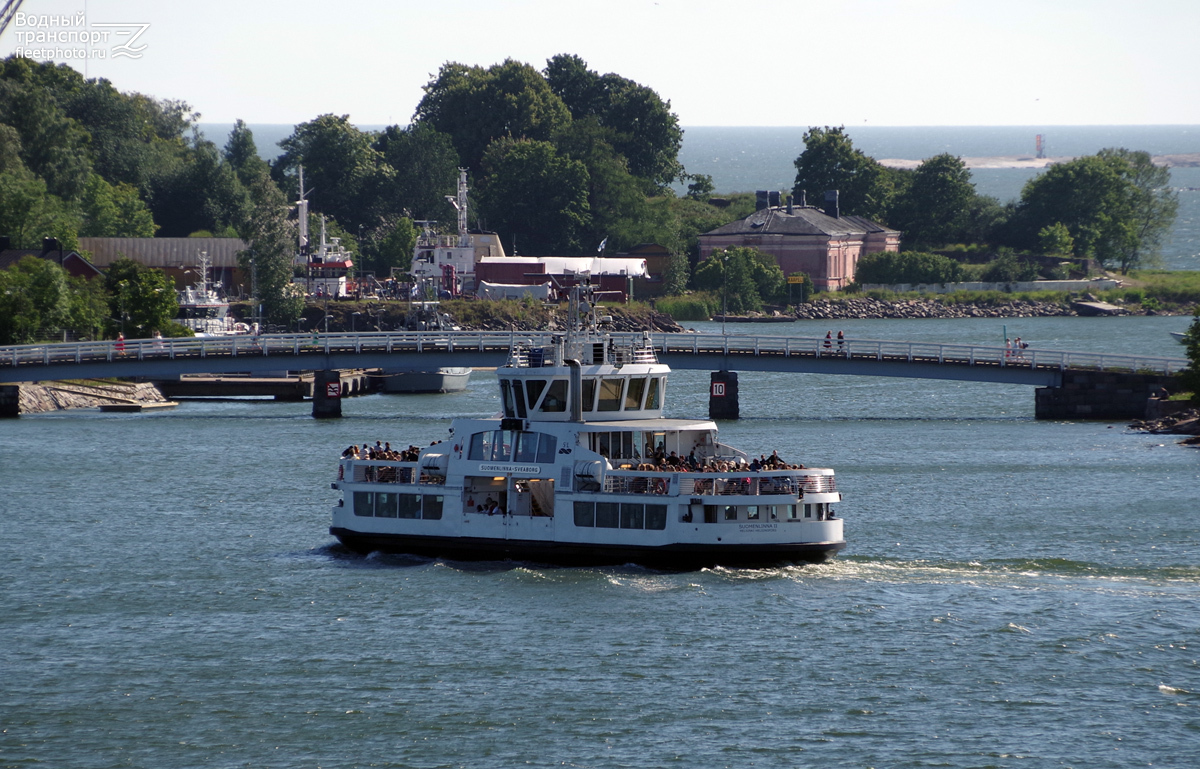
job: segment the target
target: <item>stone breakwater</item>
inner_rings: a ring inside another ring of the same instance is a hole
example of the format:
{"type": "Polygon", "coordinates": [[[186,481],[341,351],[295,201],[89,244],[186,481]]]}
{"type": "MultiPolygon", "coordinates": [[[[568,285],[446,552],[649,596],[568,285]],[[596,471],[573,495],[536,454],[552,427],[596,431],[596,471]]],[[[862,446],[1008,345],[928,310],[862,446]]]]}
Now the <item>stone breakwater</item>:
{"type": "Polygon", "coordinates": [[[1152,419],[1134,421],[1129,425],[1132,430],[1154,434],[1165,434],[1193,436],[1180,441],[1181,444],[1200,446],[1200,410],[1192,408],[1152,419]]]}
{"type": "Polygon", "coordinates": [[[135,403],[164,403],[168,401],[152,383],[93,382],[70,382],[23,383],[19,385],[19,412],[23,414],[43,413],[68,409],[97,408],[103,405],[135,403]]]}
{"type": "Polygon", "coordinates": [[[889,301],[866,298],[852,298],[834,301],[818,300],[798,307],[795,311],[796,318],[816,320],[928,318],[939,319],[974,318],[1017,318],[1063,316],[1077,316],[1077,312],[1067,303],[1040,302],[1019,299],[991,305],[969,304],[947,304],[934,300],[920,299],[889,301]]]}

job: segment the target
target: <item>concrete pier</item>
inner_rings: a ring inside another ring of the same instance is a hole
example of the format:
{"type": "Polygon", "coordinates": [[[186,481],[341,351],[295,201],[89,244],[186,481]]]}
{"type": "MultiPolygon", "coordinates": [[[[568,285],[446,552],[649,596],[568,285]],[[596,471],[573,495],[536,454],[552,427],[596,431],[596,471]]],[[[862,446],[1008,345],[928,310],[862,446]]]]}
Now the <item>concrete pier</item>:
{"type": "Polygon", "coordinates": [[[341,402],[342,394],[342,386],[340,372],[336,370],[325,370],[315,372],[313,389],[312,408],[312,417],[317,418],[340,418],[342,414],[341,402]]]}
{"type": "Polygon", "coordinates": [[[1145,416],[1147,403],[1153,393],[1164,386],[1169,390],[1177,389],[1176,377],[1157,374],[1144,374],[1104,371],[1068,371],[1063,373],[1063,386],[1038,388],[1035,392],[1035,415],[1037,419],[1081,419],[1120,420],[1141,419],[1145,416]]]}
{"type": "Polygon", "coordinates": [[[740,419],[740,411],[738,389],[738,373],[730,371],[718,371],[710,373],[709,418],[714,419],[740,419]]]}

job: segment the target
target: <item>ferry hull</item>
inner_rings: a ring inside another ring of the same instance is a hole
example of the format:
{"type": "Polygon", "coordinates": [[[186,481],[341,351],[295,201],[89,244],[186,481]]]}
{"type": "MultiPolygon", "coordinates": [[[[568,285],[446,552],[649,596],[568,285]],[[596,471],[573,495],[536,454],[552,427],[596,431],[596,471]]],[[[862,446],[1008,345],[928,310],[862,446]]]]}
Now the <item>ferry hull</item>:
{"type": "Polygon", "coordinates": [[[487,538],[421,536],[357,532],[333,526],[329,532],[350,549],[360,553],[379,552],[414,555],[463,561],[498,560],[528,561],[558,566],[603,566],[633,563],[656,569],[692,570],[717,566],[738,567],[765,567],[791,563],[822,563],[833,559],[845,546],[845,542],[780,543],[712,546],[681,544],[647,547],[520,540],[499,540],[487,538]]]}

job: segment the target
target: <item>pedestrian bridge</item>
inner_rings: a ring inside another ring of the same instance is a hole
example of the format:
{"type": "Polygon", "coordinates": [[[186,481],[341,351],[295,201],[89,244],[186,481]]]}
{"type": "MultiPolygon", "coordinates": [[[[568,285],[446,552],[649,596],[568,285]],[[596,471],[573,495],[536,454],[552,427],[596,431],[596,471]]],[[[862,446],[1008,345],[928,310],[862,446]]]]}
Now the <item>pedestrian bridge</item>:
{"type": "MultiPolygon", "coordinates": [[[[495,367],[503,364],[514,341],[550,344],[556,335],[550,332],[375,332],[324,334],[290,334],[42,344],[0,347],[0,383],[93,378],[173,379],[186,374],[257,373],[280,371],[330,371],[348,369],[426,370],[446,366],[495,367]]],[[[819,337],[735,336],[685,333],[653,335],[653,342],[661,361],[676,369],[765,371],[939,379],[1004,383],[1058,388],[1070,371],[1170,376],[1187,367],[1188,360],[1030,349],[1015,353],[1004,348],[887,340],[852,339],[840,345],[819,337]]]]}

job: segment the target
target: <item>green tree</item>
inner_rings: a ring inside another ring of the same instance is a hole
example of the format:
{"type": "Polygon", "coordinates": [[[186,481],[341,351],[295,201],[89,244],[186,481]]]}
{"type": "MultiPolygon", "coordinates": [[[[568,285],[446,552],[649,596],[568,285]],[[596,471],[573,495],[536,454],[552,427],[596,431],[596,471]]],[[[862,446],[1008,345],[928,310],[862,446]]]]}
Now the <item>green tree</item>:
{"type": "Polygon", "coordinates": [[[1193,320],[1185,334],[1184,340],[1189,361],[1189,366],[1180,374],[1179,379],[1180,384],[1183,389],[1192,393],[1191,402],[1200,406],[1200,304],[1193,309],[1193,320]]]}
{"type": "Polygon", "coordinates": [[[249,245],[248,249],[239,253],[239,263],[243,272],[253,276],[258,300],[268,321],[285,325],[293,323],[303,311],[303,290],[297,293],[293,283],[296,236],[287,219],[288,206],[282,193],[267,175],[260,175],[252,181],[249,192],[254,203],[249,218],[240,231],[241,236],[249,245]]]}
{"type": "Polygon", "coordinates": [[[91,171],[90,148],[90,135],[78,122],[66,116],[52,94],[32,81],[29,77],[13,77],[13,68],[6,66],[0,77],[0,121],[16,129],[20,139],[21,157],[25,166],[44,180],[49,191],[60,198],[73,201],[81,194],[91,171]]]}
{"type": "Polygon", "coordinates": [[[19,169],[0,173],[0,233],[8,235],[14,248],[38,248],[45,237],[56,237],[64,248],[77,248],[77,233],[81,222],[72,208],[47,190],[46,184],[43,180],[24,168],[19,169]]]}
{"type": "Polygon", "coordinates": [[[311,190],[312,210],[333,216],[346,227],[355,230],[360,226],[372,226],[380,214],[379,201],[392,182],[395,171],[384,162],[381,153],[372,147],[373,136],[352,125],[347,115],[324,114],[312,121],[297,125],[292,135],[280,142],[283,153],[273,167],[273,174],[293,199],[298,199],[298,166],[304,166],[305,186],[311,190]]]}
{"type": "Polygon", "coordinates": [[[554,145],[559,154],[583,162],[587,172],[587,199],[591,223],[586,233],[580,236],[585,248],[591,244],[598,244],[607,238],[611,250],[620,250],[652,239],[647,237],[648,211],[642,182],[628,171],[626,160],[608,142],[614,135],[612,131],[601,126],[594,117],[587,117],[573,122],[555,134],[554,145]]]}
{"type": "Polygon", "coordinates": [[[198,230],[208,230],[220,236],[232,236],[249,215],[250,199],[235,170],[223,157],[215,144],[198,138],[177,162],[164,166],[150,183],[152,190],[148,204],[154,220],[161,228],[160,237],[185,237],[198,230]]]}
{"type": "Polygon", "coordinates": [[[855,282],[862,284],[881,284],[890,285],[907,283],[914,284],[941,284],[955,282],[961,280],[961,264],[947,257],[936,254],[912,251],[902,252],[876,252],[865,255],[859,260],[855,273],[855,282]]]}
{"type": "Polygon", "coordinates": [[[387,195],[386,213],[422,220],[454,220],[456,214],[444,196],[455,194],[457,187],[459,158],[449,135],[439,132],[429,125],[419,123],[405,128],[390,126],[375,139],[373,146],[394,173],[387,195]]]}
{"type": "Polygon", "coordinates": [[[572,116],[563,101],[553,93],[543,76],[530,65],[508,59],[486,69],[476,66],[470,67],[451,61],[443,65],[437,76],[424,87],[425,94],[414,113],[414,122],[427,124],[434,129],[450,136],[461,162],[468,168],[479,169],[490,143],[501,138],[549,141],[555,131],[570,122],[572,116]]]}
{"type": "Polygon", "coordinates": [[[1033,263],[1019,260],[1015,253],[1007,249],[1002,249],[999,255],[989,263],[982,275],[982,281],[1003,283],[1034,280],[1037,276],[1037,266],[1033,263]]]}
{"type": "Polygon", "coordinates": [[[1170,186],[1171,176],[1169,167],[1154,165],[1148,152],[1117,148],[1100,150],[1097,156],[1115,163],[1128,186],[1122,199],[1124,204],[1123,216],[1128,233],[1116,255],[1122,274],[1138,267],[1146,257],[1157,254],[1165,235],[1170,231],[1178,211],[1178,195],[1170,186]]]}
{"type": "Polygon", "coordinates": [[[109,297],[109,308],[115,327],[130,338],[147,338],[156,330],[162,330],[172,325],[175,317],[178,313],[178,301],[173,282],[163,271],[148,267],[122,256],[111,264],[105,276],[105,287],[109,297]]]}
{"type": "Polygon", "coordinates": [[[502,139],[492,144],[483,160],[486,180],[479,190],[480,210],[491,227],[511,242],[514,237],[521,252],[533,255],[576,255],[582,250],[581,238],[590,228],[590,212],[587,198],[588,176],[584,163],[559,155],[551,143],[543,141],[502,139]]]}
{"type": "Polygon", "coordinates": [[[1074,243],[1068,228],[1060,222],[1055,223],[1042,228],[1038,233],[1039,248],[1043,254],[1063,256],[1070,255],[1074,249],[1074,243]]]}
{"type": "Polygon", "coordinates": [[[79,339],[99,339],[103,331],[109,324],[109,312],[108,297],[103,280],[69,276],[68,280],[70,291],[69,319],[66,326],[75,331],[79,339]]]}
{"type": "Polygon", "coordinates": [[[761,257],[771,258],[755,249],[747,247],[733,247],[715,251],[706,259],[699,264],[694,273],[694,281],[698,289],[709,291],[722,298],[723,306],[728,313],[735,314],[761,310],[763,301],[756,276],[762,263],[761,257]]]}
{"type": "Polygon", "coordinates": [[[259,156],[252,130],[239,118],[231,131],[223,152],[224,159],[234,171],[243,186],[248,186],[260,176],[270,173],[269,165],[259,156]]]}
{"type": "Polygon", "coordinates": [[[1156,250],[1173,222],[1177,209],[1177,196],[1165,185],[1169,178],[1169,171],[1152,166],[1148,154],[1109,148],[1098,153],[1051,166],[1046,172],[1028,182],[1004,233],[1005,243],[1016,248],[1034,248],[1038,246],[1038,235],[1045,227],[1060,223],[1067,228],[1072,239],[1076,256],[1094,257],[1107,267],[1131,269],[1156,250]]]}
{"type": "Polygon", "coordinates": [[[918,166],[905,193],[900,197],[890,223],[903,230],[906,244],[941,244],[957,242],[961,239],[967,224],[971,203],[976,194],[969,171],[959,157],[944,153],[927,159],[918,166]]]}
{"type": "Polygon", "coordinates": [[[887,170],[876,161],[855,148],[843,127],[812,127],[804,135],[805,149],[794,163],[797,173],[793,189],[795,195],[805,192],[807,202],[811,205],[822,206],[825,191],[835,190],[839,191],[839,204],[841,213],[861,216],[880,221],[885,221],[894,189],[894,183],[887,170]]]}
{"type": "Polygon", "coordinates": [[[21,344],[35,341],[42,332],[53,333],[65,327],[70,319],[71,299],[66,272],[55,263],[33,256],[26,256],[8,269],[0,272],[0,341],[9,344],[21,344]]]}
{"type": "Polygon", "coordinates": [[[688,258],[685,253],[675,251],[670,254],[667,264],[664,277],[664,294],[670,296],[683,294],[686,290],[690,279],[691,272],[688,258]]]}
{"type": "Polygon", "coordinates": [[[588,69],[586,63],[579,56],[560,54],[550,59],[544,72],[549,87],[566,105],[575,121],[594,117],[598,124],[611,132],[607,142],[627,161],[629,173],[660,186],[668,185],[683,171],[677,160],[683,134],[676,115],[670,111],[670,104],[649,88],[613,73],[601,75],[588,69]]]}
{"type": "Polygon", "coordinates": [[[89,237],[135,237],[146,238],[153,237],[157,229],[152,216],[132,185],[121,182],[114,187],[97,174],[92,174],[83,194],[80,206],[84,218],[79,234],[89,237]]]}
{"type": "Polygon", "coordinates": [[[417,231],[411,219],[401,217],[371,232],[371,238],[375,245],[365,266],[373,271],[379,279],[385,279],[391,276],[393,268],[405,273],[409,271],[416,243],[417,231]]]}

